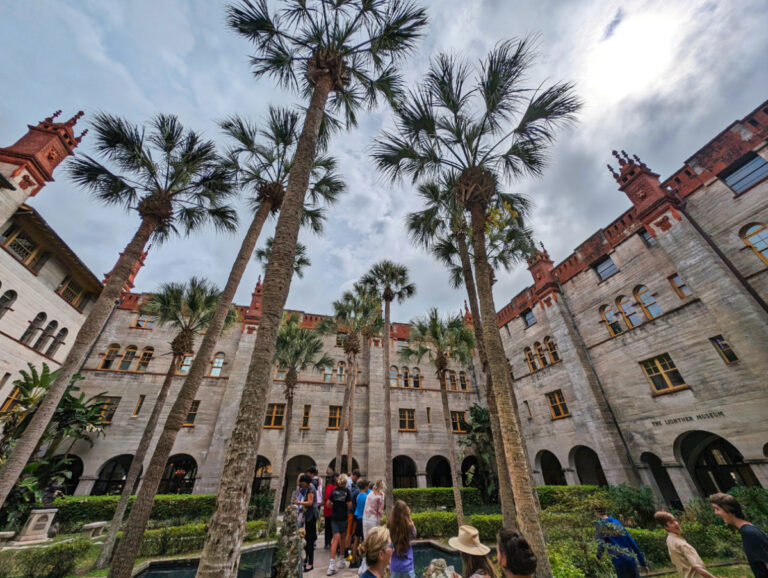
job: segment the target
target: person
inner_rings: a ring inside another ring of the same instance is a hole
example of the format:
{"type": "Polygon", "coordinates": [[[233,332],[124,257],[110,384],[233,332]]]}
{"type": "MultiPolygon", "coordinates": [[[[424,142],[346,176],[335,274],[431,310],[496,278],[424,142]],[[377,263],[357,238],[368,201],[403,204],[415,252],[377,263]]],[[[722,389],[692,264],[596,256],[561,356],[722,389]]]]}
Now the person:
{"type": "Polygon", "coordinates": [[[768,536],[759,528],[746,520],[740,504],[732,495],[721,493],[710,495],[709,500],[713,507],[715,513],[727,524],[735,526],[741,535],[743,548],[752,571],[756,578],[768,578],[768,536]]]}
{"type": "Polygon", "coordinates": [[[330,576],[334,574],[339,570],[345,567],[344,556],[344,549],[342,541],[347,525],[347,516],[348,510],[352,503],[351,495],[346,486],[347,480],[346,474],[343,474],[338,477],[338,486],[331,492],[329,501],[332,511],[331,521],[333,537],[331,546],[329,566],[326,574],[330,576]],[[338,552],[338,559],[334,558],[338,552]]]}
{"type": "Polygon", "coordinates": [[[326,486],[324,494],[323,507],[323,511],[325,526],[325,548],[326,550],[330,549],[333,536],[332,525],[331,521],[332,511],[330,497],[331,492],[337,487],[339,474],[334,472],[330,476],[330,480],[326,486]]]}
{"type": "Polygon", "coordinates": [[[312,483],[312,479],[308,474],[303,474],[299,480],[301,491],[298,496],[295,504],[301,507],[303,512],[305,535],[305,560],[304,571],[307,572],[313,570],[314,558],[314,551],[317,534],[316,530],[317,514],[316,497],[317,491],[315,487],[312,483]]]}
{"type": "Polygon", "coordinates": [[[498,561],[504,578],[530,578],[536,571],[537,563],[537,559],[526,539],[523,536],[518,530],[509,528],[503,528],[499,533],[497,539],[497,545],[498,561]]]}
{"type": "Polygon", "coordinates": [[[308,475],[312,478],[312,483],[315,487],[317,491],[317,499],[316,504],[318,508],[322,506],[323,502],[323,487],[322,480],[318,474],[318,469],[314,466],[310,466],[307,471],[308,475]]]}
{"type": "Polygon", "coordinates": [[[416,528],[410,516],[410,509],[406,503],[401,500],[396,500],[387,523],[394,547],[390,565],[390,578],[415,578],[414,561],[412,543],[416,536],[416,528]]]}
{"type": "Polygon", "coordinates": [[[496,578],[496,572],[488,556],[490,548],[481,543],[479,537],[479,531],[474,527],[467,525],[463,525],[459,527],[458,536],[450,538],[448,542],[450,546],[461,553],[463,572],[464,578],[496,578]]]}
{"type": "Polygon", "coordinates": [[[365,503],[369,492],[369,482],[363,478],[358,481],[359,492],[356,498],[356,504],[354,512],[355,520],[355,528],[352,546],[352,552],[353,560],[349,568],[360,568],[361,564],[361,560],[359,552],[359,546],[363,541],[363,512],[365,507],[365,503]]]}
{"type": "Polygon", "coordinates": [[[383,517],[386,486],[384,480],[378,480],[373,486],[371,491],[368,493],[363,514],[363,535],[367,537],[367,532],[374,527],[380,525],[383,517]]]}
{"type": "Polygon", "coordinates": [[[706,578],[715,578],[712,574],[706,570],[703,562],[694,548],[682,537],[680,525],[674,515],[665,511],[659,511],[654,514],[654,518],[667,532],[666,542],[670,558],[678,573],[683,578],[694,578],[698,576],[702,576],[706,578]]]}
{"type": "Polygon", "coordinates": [[[371,530],[365,539],[360,549],[366,563],[367,569],[362,575],[362,578],[384,578],[392,556],[393,550],[389,531],[382,525],[371,530]]]}
{"type": "Polygon", "coordinates": [[[621,523],[616,519],[608,516],[605,509],[601,506],[595,506],[593,510],[598,519],[596,523],[596,538],[598,542],[597,556],[600,560],[605,550],[610,557],[618,578],[635,578],[640,576],[638,562],[642,567],[646,567],[646,562],[643,554],[635,541],[621,523]]]}
{"type": "Polygon", "coordinates": [[[352,505],[348,511],[347,526],[344,545],[345,550],[348,551],[348,555],[347,560],[351,560],[351,545],[352,539],[355,533],[356,523],[354,513],[356,506],[356,501],[360,491],[357,482],[360,478],[360,471],[356,469],[347,477],[347,488],[350,492],[352,499],[352,505]]]}

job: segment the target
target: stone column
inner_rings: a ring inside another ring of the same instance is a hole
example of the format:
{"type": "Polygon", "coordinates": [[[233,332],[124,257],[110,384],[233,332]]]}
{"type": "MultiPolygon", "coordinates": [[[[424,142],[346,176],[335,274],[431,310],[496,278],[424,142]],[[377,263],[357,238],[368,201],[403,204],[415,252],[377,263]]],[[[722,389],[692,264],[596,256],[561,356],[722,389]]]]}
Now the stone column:
{"type": "Polygon", "coordinates": [[[657,507],[663,507],[667,505],[664,497],[650,468],[646,466],[639,466],[638,471],[643,485],[650,487],[654,497],[654,502],[657,507]]]}
{"type": "Polygon", "coordinates": [[[674,486],[681,501],[684,505],[695,498],[701,496],[686,467],[676,462],[667,462],[661,464],[666,470],[674,486]]]}
{"type": "Polygon", "coordinates": [[[763,488],[768,489],[768,459],[749,459],[745,461],[751,468],[763,488]]]}
{"type": "Polygon", "coordinates": [[[563,471],[566,481],[568,485],[580,485],[580,481],[577,474],[576,470],[573,468],[564,468],[563,471]]]}
{"type": "Polygon", "coordinates": [[[427,476],[426,472],[420,472],[418,473],[417,474],[417,487],[420,488],[424,488],[428,487],[427,484],[427,476]]]}
{"type": "Polygon", "coordinates": [[[537,485],[545,485],[545,482],[541,470],[537,470],[535,468],[532,472],[537,485]]]}
{"type": "Polygon", "coordinates": [[[82,475],[80,479],[74,493],[75,496],[88,496],[91,492],[95,483],[98,478],[97,476],[90,476],[82,475]]]}

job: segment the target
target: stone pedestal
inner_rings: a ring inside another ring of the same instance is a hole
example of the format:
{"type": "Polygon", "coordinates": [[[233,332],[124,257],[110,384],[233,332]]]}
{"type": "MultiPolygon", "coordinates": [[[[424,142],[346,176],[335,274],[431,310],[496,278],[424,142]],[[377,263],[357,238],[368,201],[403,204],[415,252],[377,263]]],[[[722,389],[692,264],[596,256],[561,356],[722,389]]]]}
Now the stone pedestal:
{"type": "Polygon", "coordinates": [[[48,541],[48,533],[58,509],[56,508],[51,508],[47,509],[32,509],[27,520],[13,544],[25,544],[45,542],[48,541]]]}

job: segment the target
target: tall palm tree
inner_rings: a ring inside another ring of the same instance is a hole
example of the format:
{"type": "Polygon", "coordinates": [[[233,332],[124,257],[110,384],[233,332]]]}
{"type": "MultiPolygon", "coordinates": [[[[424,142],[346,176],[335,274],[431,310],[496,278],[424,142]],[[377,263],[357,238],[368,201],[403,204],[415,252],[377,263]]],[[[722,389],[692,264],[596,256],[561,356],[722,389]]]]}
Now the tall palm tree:
{"type": "Polygon", "coordinates": [[[55,380],[9,459],[0,471],[0,507],[4,501],[36,447],[76,371],[80,368],[121,293],[132,269],[149,241],[161,242],[180,230],[188,235],[209,222],[222,231],[233,231],[236,224],[235,211],[224,202],[235,192],[229,172],[222,167],[214,143],[183,127],[175,115],[156,115],[145,129],[118,117],[98,112],[91,123],[95,138],[94,147],[99,157],[114,166],[114,170],[88,155],[77,156],[68,165],[68,174],[76,184],[91,192],[98,201],[138,212],[140,225],[120,256],[102,291],[87,315],[55,380]]]}
{"type": "MultiPolygon", "coordinates": [[[[169,326],[176,332],[171,344],[171,360],[164,380],[128,471],[117,506],[110,525],[108,534],[95,565],[96,568],[104,568],[109,564],[120,527],[133,490],[140,475],[147,452],[156,430],[160,415],[175,377],[177,376],[184,357],[194,351],[195,338],[208,329],[216,311],[221,298],[221,293],[217,287],[204,279],[193,277],[186,283],[166,283],[161,286],[159,291],[151,296],[142,307],[142,312],[155,317],[157,326],[169,326]]],[[[238,313],[234,307],[230,307],[223,328],[231,326],[237,319],[238,313]]]]}
{"type": "Polygon", "coordinates": [[[426,317],[412,321],[410,325],[409,345],[399,353],[403,359],[408,361],[413,360],[419,362],[425,357],[434,365],[440,385],[443,416],[446,430],[448,455],[451,469],[453,491],[458,525],[463,525],[463,508],[460,490],[462,486],[461,468],[457,461],[453,438],[452,421],[448,399],[446,372],[450,360],[464,367],[470,364],[475,343],[473,332],[467,328],[461,316],[457,315],[441,318],[436,308],[431,308],[426,317]]]}
{"type": "MultiPolygon", "coordinates": [[[[261,127],[234,115],[220,124],[232,143],[227,151],[225,167],[233,173],[239,186],[249,192],[254,215],[234,261],[217,308],[200,345],[197,355],[168,415],[151,460],[147,468],[110,568],[109,577],[130,577],[142,538],[167,461],[202,381],[208,373],[208,361],[213,354],[238,287],[253,253],[264,223],[269,215],[278,213],[282,206],[290,168],[296,155],[299,139],[298,114],[283,109],[271,108],[267,119],[261,127]]],[[[307,201],[304,206],[301,221],[315,232],[322,230],[322,203],[332,205],[345,186],[337,174],[335,160],[320,154],[310,168],[307,201]]]]}
{"type": "Polygon", "coordinates": [[[340,127],[342,123],[332,115],[341,111],[348,126],[355,125],[360,109],[375,106],[382,95],[388,100],[396,98],[400,81],[394,64],[412,49],[426,23],[425,11],[406,0],[352,0],[341,2],[326,0],[290,0],[274,13],[270,13],[266,0],[244,1],[228,7],[228,25],[254,43],[256,54],[252,59],[254,76],[272,75],[283,86],[300,91],[308,103],[277,226],[272,254],[265,273],[262,315],[245,385],[219,485],[216,511],[210,521],[198,572],[201,577],[235,577],[244,532],[246,507],[248,502],[266,406],[266,399],[277,332],[290,284],[303,202],[323,125],[340,127]]]}
{"type": "Polygon", "coordinates": [[[333,359],[323,353],[323,340],[320,332],[299,326],[299,320],[297,315],[292,315],[280,328],[277,335],[274,365],[280,370],[285,371],[285,395],[286,403],[282,450],[276,467],[277,485],[272,512],[269,523],[270,532],[275,527],[279,511],[285,476],[285,472],[280,469],[286,464],[288,447],[291,440],[294,395],[300,372],[312,368],[319,370],[334,363],[333,359]]]}
{"type": "MultiPolygon", "coordinates": [[[[293,272],[298,278],[303,278],[304,268],[311,266],[311,261],[308,256],[306,247],[302,242],[297,242],[295,255],[293,272]]],[[[257,249],[254,255],[257,261],[265,267],[269,260],[272,248],[275,239],[271,237],[267,239],[264,247],[257,249]]]]}
{"type": "Polygon", "coordinates": [[[452,180],[455,199],[471,217],[471,239],[475,260],[475,274],[484,342],[503,433],[503,445],[512,482],[519,526],[530,542],[541,563],[538,575],[551,575],[542,528],[538,519],[539,506],[523,441],[516,417],[517,408],[510,397],[511,383],[498,326],[492,292],[492,270],[488,261],[485,231],[489,215],[501,203],[498,193],[501,184],[526,174],[540,175],[546,165],[547,151],[554,139],[557,128],[574,120],[580,104],[570,83],[557,83],[547,87],[527,88],[524,78],[536,56],[531,39],[499,43],[475,69],[446,53],[436,57],[420,87],[409,94],[396,111],[396,130],[383,133],[376,143],[373,155],[379,169],[393,179],[407,174],[415,181],[438,177],[452,180]]]}
{"type": "Polygon", "coordinates": [[[385,462],[386,498],[387,511],[390,512],[394,503],[393,486],[392,440],[391,410],[389,374],[390,362],[390,334],[391,318],[390,313],[392,301],[396,299],[399,304],[416,294],[416,287],[409,280],[407,267],[388,260],[383,260],[373,265],[367,274],[362,277],[361,282],[370,287],[384,304],[383,375],[384,404],[385,444],[385,462]]]}

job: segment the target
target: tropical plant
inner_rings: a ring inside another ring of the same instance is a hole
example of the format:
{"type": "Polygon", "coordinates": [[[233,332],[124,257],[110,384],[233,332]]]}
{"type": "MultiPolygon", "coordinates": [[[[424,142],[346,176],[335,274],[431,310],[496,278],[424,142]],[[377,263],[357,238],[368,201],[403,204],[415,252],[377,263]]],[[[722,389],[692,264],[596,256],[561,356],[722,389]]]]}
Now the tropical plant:
{"type": "MultiPolygon", "coordinates": [[[[151,460],[143,476],[143,480],[110,569],[110,576],[130,577],[140,547],[143,533],[149,519],[155,496],[178,433],[181,429],[203,379],[208,373],[208,361],[213,354],[238,287],[253,253],[264,223],[269,215],[277,213],[282,207],[289,178],[289,168],[297,154],[299,141],[298,116],[290,111],[272,108],[262,127],[236,116],[221,122],[222,129],[232,142],[227,151],[225,166],[234,173],[237,184],[251,194],[251,203],[254,215],[236,256],[220,298],[218,307],[211,321],[187,376],[168,415],[151,460]]],[[[314,160],[305,185],[308,190],[308,201],[303,208],[301,222],[319,233],[322,228],[322,204],[332,205],[345,186],[337,174],[335,160],[321,156],[314,160]]]]}
{"type": "Polygon", "coordinates": [[[68,174],[75,183],[92,193],[98,201],[137,212],[141,220],[139,228],[120,256],[103,289],[89,311],[56,378],[8,460],[0,470],[0,506],[4,501],[43,435],[74,374],[82,365],[121,293],[132,270],[150,239],[160,243],[181,229],[184,234],[195,232],[208,222],[223,231],[233,231],[236,224],[235,211],[224,202],[235,192],[230,173],[222,167],[214,143],[183,127],[175,115],[158,115],[150,122],[148,131],[119,117],[97,112],[92,123],[95,140],[93,145],[100,157],[114,165],[115,171],[88,155],[78,156],[68,163],[68,174]]]}
{"type": "Polygon", "coordinates": [[[272,76],[283,86],[300,91],[308,103],[276,229],[272,253],[265,273],[262,314],[243,393],[219,484],[217,509],[209,523],[209,530],[198,570],[200,577],[235,577],[244,531],[245,514],[261,436],[277,332],[290,285],[303,204],[317,150],[322,125],[340,128],[341,122],[332,116],[341,110],[348,127],[356,123],[358,110],[376,105],[381,95],[389,101],[397,97],[400,79],[394,64],[412,49],[426,23],[425,11],[405,0],[352,0],[341,2],[326,0],[290,0],[274,13],[270,12],[266,0],[255,2],[244,1],[228,7],[228,25],[254,43],[256,54],[251,60],[255,77],[272,76]]]}
{"type": "MultiPolygon", "coordinates": [[[[195,338],[208,329],[219,304],[221,293],[217,287],[204,279],[193,277],[186,283],[166,283],[142,305],[142,313],[155,317],[157,326],[169,326],[176,333],[170,344],[171,360],[161,387],[126,476],[119,501],[109,527],[109,531],[96,563],[96,568],[105,568],[111,560],[119,529],[122,523],[132,493],[140,474],[170,389],[185,357],[193,352],[195,338]]],[[[230,307],[223,328],[230,326],[237,320],[238,314],[234,307],[230,307]]]]}
{"type": "MultiPolygon", "coordinates": [[[[293,272],[297,277],[302,278],[305,267],[311,266],[311,261],[308,256],[306,247],[302,242],[297,242],[296,247],[296,251],[294,257],[294,265],[293,272]]],[[[274,241],[273,236],[267,239],[264,247],[256,250],[255,255],[256,260],[264,266],[268,263],[274,241]]]]}
{"type": "Polygon", "coordinates": [[[468,432],[459,442],[459,446],[471,451],[476,460],[477,464],[472,466],[466,474],[466,485],[477,487],[481,492],[484,502],[488,503],[493,501],[499,489],[499,480],[496,469],[495,451],[491,423],[491,414],[489,409],[474,403],[469,409],[468,432]]]}
{"type": "Polygon", "coordinates": [[[440,386],[443,417],[446,430],[448,455],[451,470],[454,499],[457,519],[459,526],[463,524],[463,510],[460,489],[462,485],[460,464],[456,461],[456,452],[454,446],[452,420],[448,398],[446,373],[450,360],[463,367],[470,365],[475,344],[474,333],[465,325],[461,315],[441,317],[436,308],[431,308],[425,317],[411,321],[408,347],[402,349],[400,355],[405,361],[413,360],[420,361],[425,357],[434,365],[440,386]]]}
{"type": "Polygon", "coordinates": [[[285,372],[285,396],[286,402],[283,435],[283,445],[280,459],[276,463],[277,467],[274,473],[277,477],[277,485],[272,512],[269,523],[269,532],[275,528],[280,507],[280,496],[282,495],[285,476],[281,469],[287,462],[288,445],[292,441],[291,432],[293,419],[293,406],[295,390],[300,372],[312,368],[318,370],[334,364],[334,360],[327,355],[323,353],[323,339],[321,333],[315,330],[299,326],[299,315],[291,315],[280,328],[277,335],[274,363],[277,369],[285,372]]]}
{"type": "Polygon", "coordinates": [[[525,76],[536,56],[531,39],[499,43],[475,69],[457,58],[441,53],[434,59],[421,85],[409,94],[396,110],[395,130],[383,133],[377,140],[373,154],[376,164],[384,174],[394,179],[407,175],[417,182],[437,178],[452,182],[451,190],[457,202],[471,217],[471,239],[475,261],[475,274],[484,344],[503,436],[502,443],[512,483],[519,527],[529,540],[541,564],[538,575],[551,575],[543,532],[538,519],[538,503],[517,416],[517,408],[510,397],[511,383],[498,326],[492,292],[492,271],[488,259],[485,229],[491,212],[503,206],[498,193],[501,185],[523,175],[540,175],[546,165],[547,153],[558,128],[573,121],[581,105],[570,83],[556,83],[548,87],[527,88],[525,76]]]}
{"type": "Polygon", "coordinates": [[[384,303],[383,374],[385,441],[385,458],[386,506],[389,513],[394,504],[393,487],[392,434],[392,426],[389,373],[390,363],[390,332],[391,318],[390,313],[392,300],[396,300],[400,303],[413,296],[416,291],[415,285],[410,283],[406,266],[387,260],[383,260],[373,265],[369,271],[361,280],[363,284],[369,286],[384,303]]]}

